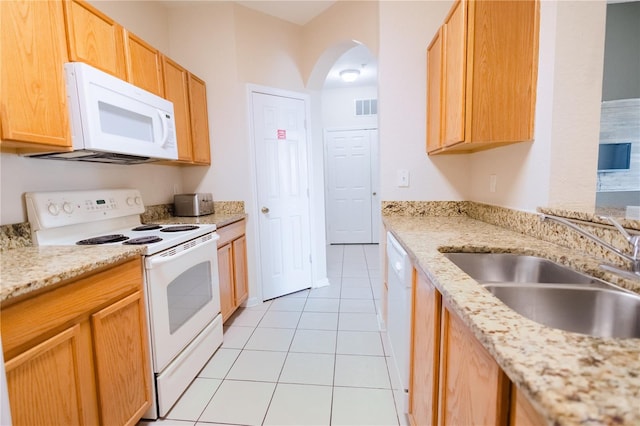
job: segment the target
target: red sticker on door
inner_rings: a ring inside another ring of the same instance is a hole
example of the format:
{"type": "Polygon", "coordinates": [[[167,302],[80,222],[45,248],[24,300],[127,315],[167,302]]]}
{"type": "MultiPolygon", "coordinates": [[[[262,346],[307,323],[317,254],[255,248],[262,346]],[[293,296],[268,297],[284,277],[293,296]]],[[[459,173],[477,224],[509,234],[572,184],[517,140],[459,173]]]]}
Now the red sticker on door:
{"type": "Polygon", "coordinates": [[[278,129],[277,132],[277,139],[282,140],[286,139],[286,130],[282,129],[278,129]]]}

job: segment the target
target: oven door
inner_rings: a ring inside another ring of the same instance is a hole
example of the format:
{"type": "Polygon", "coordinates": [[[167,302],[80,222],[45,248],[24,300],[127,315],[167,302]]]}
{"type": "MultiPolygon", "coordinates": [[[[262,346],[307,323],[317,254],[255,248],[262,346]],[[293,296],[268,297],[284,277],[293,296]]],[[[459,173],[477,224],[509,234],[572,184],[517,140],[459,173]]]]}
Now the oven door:
{"type": "Polygon", "coordinates": [[[216,240],[220,239],[216,233],[211,233],[149,257],[145,260],[147,293],[154,371],[159,374],[220,312],[216,240]]]}

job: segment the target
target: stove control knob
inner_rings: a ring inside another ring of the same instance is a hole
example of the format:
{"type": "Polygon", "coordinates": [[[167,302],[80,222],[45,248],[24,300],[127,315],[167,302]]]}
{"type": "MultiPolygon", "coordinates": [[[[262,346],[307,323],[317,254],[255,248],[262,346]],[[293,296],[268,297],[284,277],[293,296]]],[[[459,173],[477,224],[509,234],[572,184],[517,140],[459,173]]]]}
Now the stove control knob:
{"type": "Polygon", "coordinates": [[[135,203],[136,205],[140,205],[142,201],[141,197],[140,196],[136,196],[135,199],[135,203]]]}
{"type": "Polygon", "coordinates": [[[57,204],[53,203],[49,203],[47,207],[47,209],[50,214],[54,216],[57,216],[59,213],[59,208],[57,204]]]}
{"type": "Polygon", "coordinates": [[[134,203],[134,198],[132,197],[127,197],[126,200],[126,202],[128,206],[132,206],[134,203]]]}
{"type": "Polygon", "coordinates": [[[68,202],[64,202],[62,206],[63,211],[68,214],[70,214],[72,213],[74,209],[72,204],[68,202]]]}

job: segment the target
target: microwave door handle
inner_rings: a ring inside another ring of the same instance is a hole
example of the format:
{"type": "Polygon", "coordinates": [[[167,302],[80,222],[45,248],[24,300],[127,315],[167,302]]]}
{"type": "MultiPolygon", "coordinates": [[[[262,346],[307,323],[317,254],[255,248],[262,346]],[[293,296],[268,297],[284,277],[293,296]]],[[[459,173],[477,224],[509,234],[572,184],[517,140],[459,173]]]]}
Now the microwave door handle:
{"type": "Polygon", "coordinates": [[[165,146],[165,145],[168,141],[169,137],[168,120],[164,115],[163,111],[159,110],[157,110],[160,120],[162,124],[162,135],[161,146],[165,146]]]}
{"type": "Polygon", "coordinates": [[[156,266],[172,261],[174,261],[180,258],[189,254],[195,250],[202,248],[208,245],[215,244],[219,238],[218,234],[215,232],[212,239],[200,244],[197,244],[175,255],[163,256],[152,256],[146,259],[148,269],[151,269],[156,266]]]}

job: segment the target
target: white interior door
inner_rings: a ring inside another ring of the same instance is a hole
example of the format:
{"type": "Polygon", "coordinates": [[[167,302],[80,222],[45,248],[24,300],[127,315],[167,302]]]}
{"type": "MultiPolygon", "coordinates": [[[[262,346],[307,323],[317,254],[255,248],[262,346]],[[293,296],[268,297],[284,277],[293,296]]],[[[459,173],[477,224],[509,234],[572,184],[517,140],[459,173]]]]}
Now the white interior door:
{"type": "Polygon", "coordinates": [[[305,125],[305,104],[304,100],[264,94],[252,92],[254,141],[255,146],[258,206],[260,210],[258,223],[259,230],[262,287],[263,301],[311,287],[311,264],[310,219],[308,189],[307,154],[307,139],[305,125]]]}
{"type": "Polygon", "coordinates": [[[326,131],[327,211],[329,243],[344,243],[363,244],[377,242],[378,238],[376,213],[376,182],[374,170],[377,159],[377,152],[375,134],[376,130],[364,129],[354,130],[326,131]]]}

